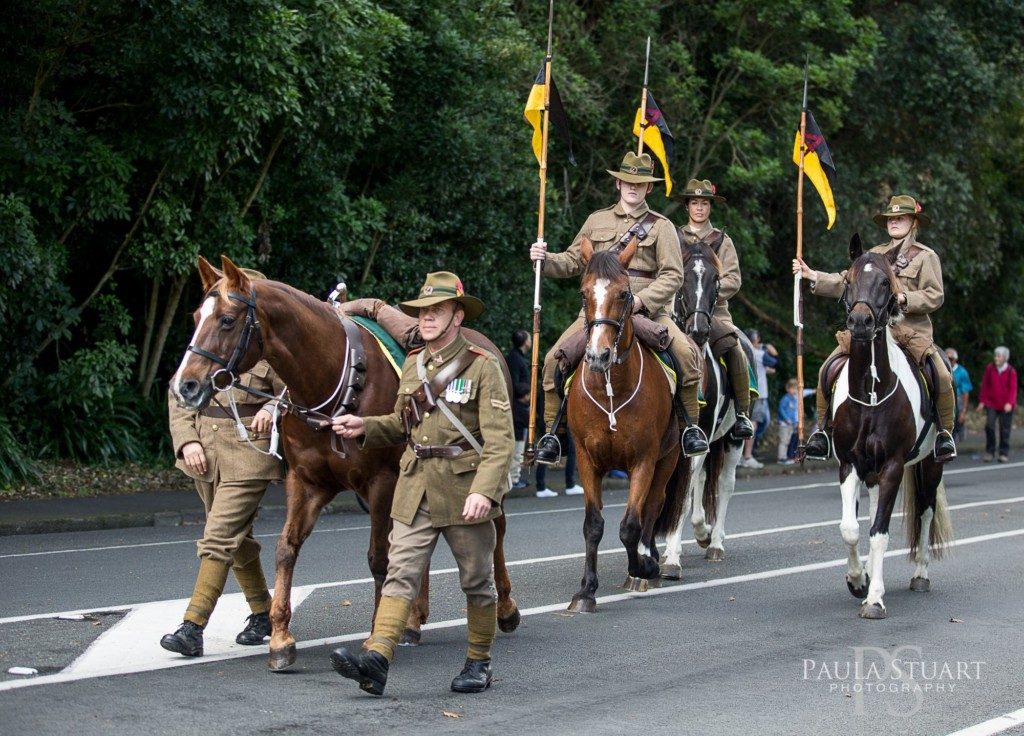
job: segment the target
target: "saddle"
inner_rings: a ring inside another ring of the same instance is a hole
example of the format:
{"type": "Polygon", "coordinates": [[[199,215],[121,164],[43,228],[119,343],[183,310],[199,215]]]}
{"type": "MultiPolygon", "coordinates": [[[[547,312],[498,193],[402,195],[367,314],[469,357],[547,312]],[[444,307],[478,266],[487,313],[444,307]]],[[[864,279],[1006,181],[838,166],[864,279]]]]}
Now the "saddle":
{"type": "MultiPolygon", "coordinates": [[[[900,349],[906,357],[909,363],[917,369],[912,372],[925,399],[922,403],[922,417],[927,420],[934,420],[937,416],[934,398],[937,392],[937,378],[934,368],[930,360],[925,360],[923,364],[918,364],[907,350],[901,346],[900,349]],[[926,408],[930,410],[931,414],[925,414],[926,408]]],[[[832,415],[832,402],[835,384],[843,368],[849,362],[849,353],[839,353],[830,359],[822,369],[822,377],[825,394],[828,400],[828,417],[832,415]]],[[[948,360],[943,353],[942,358],[948,365],[948,360]]]]}

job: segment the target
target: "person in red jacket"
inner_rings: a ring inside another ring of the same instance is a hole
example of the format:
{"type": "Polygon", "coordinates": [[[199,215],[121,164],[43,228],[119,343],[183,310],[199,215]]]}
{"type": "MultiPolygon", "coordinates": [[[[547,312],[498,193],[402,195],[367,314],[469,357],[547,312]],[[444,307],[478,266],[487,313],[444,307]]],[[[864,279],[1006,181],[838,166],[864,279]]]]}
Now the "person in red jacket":
{"type": "Polygon", "coordinates": [[[987,414],[986,429],[986,451],[984,457],[985,462],[991,462],[996,452],[996,425],[998,421],[999,431],[998,462],[1008,462],[1009,442],[1013,411],[1016,405],[1018,386],[1016,370],[1009,364],[1009,349],[1001,345],[994,349],[994,361],[986,367],[980,390],[978,412],[985,410],[987,414]]]}

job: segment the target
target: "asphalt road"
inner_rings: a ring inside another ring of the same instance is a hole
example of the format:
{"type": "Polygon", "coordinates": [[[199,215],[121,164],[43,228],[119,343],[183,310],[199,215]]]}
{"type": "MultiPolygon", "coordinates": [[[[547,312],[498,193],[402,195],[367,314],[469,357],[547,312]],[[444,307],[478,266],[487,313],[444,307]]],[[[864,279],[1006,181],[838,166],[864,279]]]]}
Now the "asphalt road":
{"type": "MultiPolygon", "coordinates": [[[[215,627],[230,634],[241,627],[244,611],[226,598],[208,628],[208,657],[190,661],[159,649],[158,635],[176,627],[195,572],[197,527],[149,528],[0,538],[0,665],[36,667],[35,679],[0,673],[0,734],[115,734],[426,733],[616,734],[663,730],[678,734],[855,733],[947,734],[1023,708],[1024,608],[1020,584],[1024,538],[1024,463],[987,467],[958,462],[946,480],[958,545],[947,558],[931,564],[932,592],[909,592],[913,567],[901,553],[886,558],[887,620],[862,621],[844,583],[845,549],[839,534],[840,502],[833,472],[741,481],[730,508],[725,562],[707,563],[692,541],[684,545],[684,580],[643,594],[624,594],[625,556],[616,535],[625,493],[607,493],[597,614],[576,616],[563,612],[582,575],[582,502],[580,498],[511,499],[507,550],[516,598],[525,615],[520,629],[495,643],[495,685],[482,696],[455,696],[447,686],[464,659],[463,600],[448,550],[439,543],[432,582],[432,627],[418,649],[400,649],[383,699],[368,697],[332,671],[327,656],[338,640],[360,640],[368,628],[373,599],[364,557],[368,536],[365,515],[326,517],[302,550],[295,581],[305,597],[294,613],[293,631],[302,643],[295,671],[275,675],[266,670],[266,647],[244,649],[216,639],[215,627]],[[87,611],[81,621],[54,618],[67,611],[87,611]]],[[[280,521],[258,524],[268,567],[280,521]]],[[[895,521],[890,551],[904,548],[901,521],[895,521]]],[[[866,552],[866,522],[862,522],[862,553],[866,552]]]]}

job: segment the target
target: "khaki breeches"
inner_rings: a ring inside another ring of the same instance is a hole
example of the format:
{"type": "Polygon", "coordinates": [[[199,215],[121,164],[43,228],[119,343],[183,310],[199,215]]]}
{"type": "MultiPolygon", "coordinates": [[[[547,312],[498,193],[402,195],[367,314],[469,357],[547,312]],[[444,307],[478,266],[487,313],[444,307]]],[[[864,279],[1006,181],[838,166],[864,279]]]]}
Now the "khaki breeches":
{"type": "Polygon", "coordinates": [[[230,564],[235,567],[243,567],[260,556],[261,545],[253,538],[252,529],[260,503],[268,485],[268,480],[222,480],[216,484],[196,479],[194,484],[206,511],[206,522],[202,538],[197,542],[198,556],[230,564]]]}
{"type": "Polygon", "coordinates": [[[459,570],[461,587],[470,605],[481,607],[492,605],[496,600],[493,576],[493,558],[496,542],[496,531],[493,521],[437,528],[432,525],[425,495],[412,522],[409,526],[395,519],[389,539],[389,564],[387,576],[381,591],[382,596],[414,600],[418,595],[423,573],[433,552],[439,535],[443,535],[456,560],[459,570]]]}

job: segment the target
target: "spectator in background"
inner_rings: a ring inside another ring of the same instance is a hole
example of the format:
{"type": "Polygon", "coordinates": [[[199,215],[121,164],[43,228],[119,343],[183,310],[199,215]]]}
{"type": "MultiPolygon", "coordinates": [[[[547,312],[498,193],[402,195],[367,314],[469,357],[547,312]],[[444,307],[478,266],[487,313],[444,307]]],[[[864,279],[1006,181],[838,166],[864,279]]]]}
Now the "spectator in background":
{"type": "Polygon", "coordinates": [[[529,422],[530,387],[531,367],[526,355],[532,349],[532,339],[530,333],[523,329],[517,329],[512,334],[511,339],[513,347],[506,357],[512,381],[512,408],[515,442],[515,448],[510,473],[513,482],[512,489],[524,488],[528,484],[525,479],[521,479],[522,462],[529,422]]]}
{"type": "Polygon", "coordinates": [[[945,352],[950,362],[952,369],[951,373],[955,396],[955,408],[953,437],[957,442],[962,441],[964,433],[964,425],[969,403],[969,394],[974,389],[967,371],[963,366],[959,364],[957,351],[953,348],[947,348],[945,352]]]}
{"type": "MultiPolygon", "coordinates": [[[[567,432],[563,449],[563,457],[565,461],[565,495],[570,496],[584,494],[584,489],[578,483],[576,477],[576,470],[577,466],[575,446],[571,434],[567,432]]],[[[540,498],[556,497],[558,493],[546,486],[546,473],[549,467],[544,464],[536,463],[536,485],[537,491],[535,495],[540,498]]]]}
{"type": "Polygon", "coordinates": [[[994,360],[986,367],[980,390],[978,412],[985,410],[987,415],[986,428],[986,447],[984,462],[991,462],[996,451],[996,425],[999,424],[998,462],[1008,462],[1009,442],[1013,411],[1015,407],[1018,389],[1017,375],[1015,369],[1009,365],[1009,349],[1003,346],[994,349],[994,360]]]}
{"type": "Polygon", "coordinates": [[[791,439],[797,427],[799,419],[798,412],[798,382],[796,378],[790,378],[786,385],[786,392],[780,400],[778,410],[778,425],[779,429],[778,438],[777,458],[778,464],[789,465],[795,463],[790,457],[791,439]]]}
{"type": "Polygon", "coordinates": [[[762,436],[770,420],[770,412],[768,398],[768,385],[767,374],[775,372],[775,367],[778,363],[778,351],[770,344],[762,344],[759,332],[755,329],[748,329],[746,333],[752,343],[754,355],[754,367],[757,383],[759,397],[752,402],[750,418],[755,427],[755,437],[745,441],[743,456],[739,464],[743,467],[756,469],[764,466],[753,456],[755,442],[762,436]]]}

